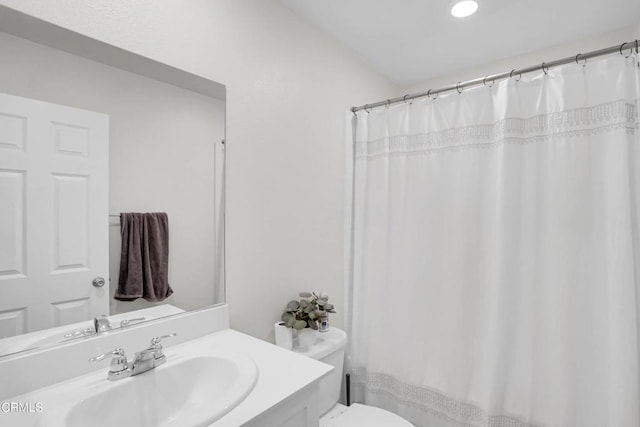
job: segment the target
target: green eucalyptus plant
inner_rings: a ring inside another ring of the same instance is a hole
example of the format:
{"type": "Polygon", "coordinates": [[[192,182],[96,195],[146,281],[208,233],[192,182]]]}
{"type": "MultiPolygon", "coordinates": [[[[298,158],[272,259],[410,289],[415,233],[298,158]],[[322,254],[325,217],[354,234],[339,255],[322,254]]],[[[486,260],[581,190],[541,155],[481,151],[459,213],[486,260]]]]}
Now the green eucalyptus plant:
{"type": "Polygon", "coordinates": [[[313,292],[299,292],[300,300],[293,300],[288,303],[281,317],[281,319],[286,327],[292,328],[298,330],[306,328],[318,329],[318,321],[328,313],[335,313],[334,306],[328,302],[328,295],[323,292],[317,294],[313,292]]]}

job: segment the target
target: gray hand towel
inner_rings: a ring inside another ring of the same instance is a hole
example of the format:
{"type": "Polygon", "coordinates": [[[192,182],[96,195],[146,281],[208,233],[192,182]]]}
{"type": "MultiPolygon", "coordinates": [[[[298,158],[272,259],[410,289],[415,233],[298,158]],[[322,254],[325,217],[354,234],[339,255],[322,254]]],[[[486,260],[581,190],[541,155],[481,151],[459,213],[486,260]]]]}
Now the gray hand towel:
{"type": "Polygon", "coordinates": [[[143,298],[148,301],[162,301],[173,293],[168,281],[168,217],[166,213],[120,213],[122,243],[119,279],[115,299],[127,301],[143,298]]]}

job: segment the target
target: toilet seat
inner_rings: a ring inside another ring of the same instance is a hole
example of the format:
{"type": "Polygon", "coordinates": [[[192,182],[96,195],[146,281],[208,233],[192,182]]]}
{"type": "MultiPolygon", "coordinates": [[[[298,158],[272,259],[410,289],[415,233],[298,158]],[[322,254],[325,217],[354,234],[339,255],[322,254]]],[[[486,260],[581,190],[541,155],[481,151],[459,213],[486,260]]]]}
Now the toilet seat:
{"type": "Polygon", "coordinates": [[[348,407],[338,404],[320,419],[320,427],[358,427],[362,426],[373,427],[413,427],[413,425],[406,420],[395,414],[379,408],[355,403],[348,407]]]}

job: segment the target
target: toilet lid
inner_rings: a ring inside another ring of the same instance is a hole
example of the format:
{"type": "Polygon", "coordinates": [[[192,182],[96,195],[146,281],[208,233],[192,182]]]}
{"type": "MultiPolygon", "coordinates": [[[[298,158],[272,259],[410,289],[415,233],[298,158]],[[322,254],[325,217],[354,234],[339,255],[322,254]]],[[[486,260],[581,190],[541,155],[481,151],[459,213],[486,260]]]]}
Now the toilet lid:
{"type": "Polygon", "coordinates": [[[358,427],[362,426],[373,427],[413,427],[413,425],[406,420],[395,414],[379,408],[355,403],[348,407],[345,411],[331,419],[326,424],[327,427],[358,427]]]}

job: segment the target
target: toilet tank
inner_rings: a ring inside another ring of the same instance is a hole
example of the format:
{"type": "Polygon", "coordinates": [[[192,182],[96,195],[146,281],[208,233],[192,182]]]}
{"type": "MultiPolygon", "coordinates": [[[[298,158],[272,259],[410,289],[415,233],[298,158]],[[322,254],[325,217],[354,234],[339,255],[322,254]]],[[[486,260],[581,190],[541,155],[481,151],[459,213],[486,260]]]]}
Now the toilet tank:
{"type": "Polygon", "coordinates": [[[312,333],[316,334],[316,339],[314,344],[303,348],[294,348],[293,351],[320,361],[334,367],[333,371],[325,377],[320,380],[319,401],[319,413],[322,415],[329,411],[339,400],[343,374],[344,353],[347,341],[347,336],[345,332],[337,328],[331,327],[325,332],[319,332],[313,331],[312,333]]]}

